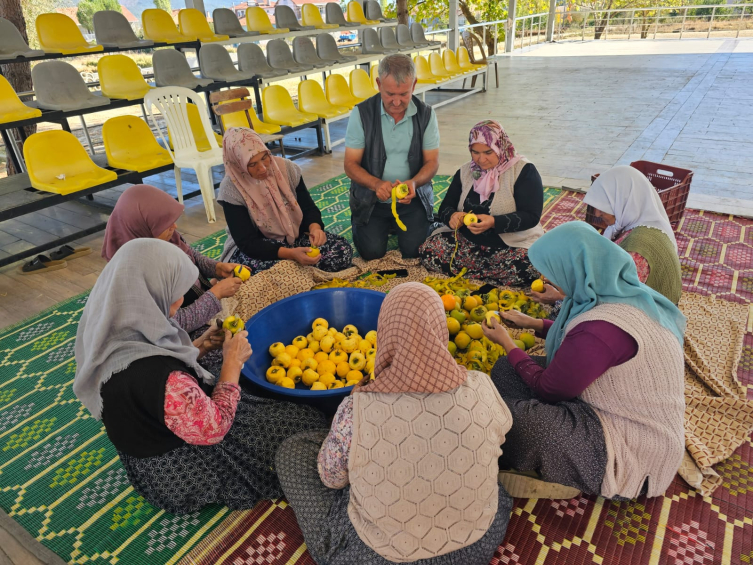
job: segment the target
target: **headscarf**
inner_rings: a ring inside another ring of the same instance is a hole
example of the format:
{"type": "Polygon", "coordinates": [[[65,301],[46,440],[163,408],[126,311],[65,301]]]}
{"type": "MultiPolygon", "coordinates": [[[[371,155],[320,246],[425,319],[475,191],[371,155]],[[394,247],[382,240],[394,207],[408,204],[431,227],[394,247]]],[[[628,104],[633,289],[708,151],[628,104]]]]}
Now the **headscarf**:
{"type": "Polygon", "coordinates": [[[223,157],[226,174],[241,194],[245,202],[253,221],[265,237],[280,241],[284,239],[291,245],[298,236],[303,215],[294,191],[290,186],[285,170],[284,159],[271,156],[268,177],[264,180],[256,180],[248,173],[247,166],[251,159],[262,152],[270,153],[260,136],[249,128],[229,128],[225,134],[223,142],[223,157]]]}
{"type": "Polygon", "coordinates": [[[386,393],[413,392],[439,393],[454,389],[467,380],[467,369],[456,364],[448,349],[449,333],[442,303],[437,292],[422,283],[404,283],[391,290],[382,304],[378,319],[377,351],[374,370],[375,380],[371,383],[355,390],[359,392],[382,392],[386,393]]]}
{"type": "Polygon", "coordinates": [[[493,120],[484,120],[473,127],[469,133],[469,151],[473,144],[479,143],[487,145],[492,149],[499,159],[498,165],[490,169],[484,170],[474,162],[471,163],[471,170],[474,181],[473,188],[480,196],[481,203],[485,201],[499,189],[499,176],[512,167],[524,157],[517,154],[515,149],[507,134],[499,123],[493,120]]]}
{"type": "Polygon", "coordinates": [[[562,289],[566,297],[563,301],[559,315],[547,333],[546,346],[548,361],[552,361],[564,337],[567,326],[573,319],[600,304],[609,303],[626,304],[637,308],[659,324],[671,331],[682,346],[686,322],[685,317],[673,303],[662,295],[639,281],[634,261],[628,253],[602,236],[593,228],[584,222],[575,221],[563,224],[549,231],[535,242],[529,250],[529,258],[536,269],[554,284],[562,289]]]}
{"type": "Polygon", "coordinates": [[[655,188],[641,172],[630,166],[616,166],[600,175],[594,182],[584,198],[585,203],[603,212],[615,216],[615,223],[605,229],[604,236],[613,241],[620,233],[642,226],[659,229],[667,235],[677,251],[677,242],[665,209],[655,188]]]}
{"type": "MultiPolygon", "coordinates": [[[[140,184],[129,187],[120,196],[111,214],[106,227],[102,249],[102,257],[110,261],[118,250],[127,242],[137,238],[156,238],[175,223],[184,211],[184,206],[163,191],[151,185],[140,184]]],[[[168,241],[187,253],[189,248],[176,230],[168,241]]]]}
{"type": "Polygon", "coordinates": [[[77,368],[73,386],[74,393],[96,419],[101,419],[102,407],[101,388],[113,374],[125,370],[133,361],[152,356],[167,356],[180,360],[209,385],[215,380],[197,361],[198,351],[185,331],[169,318],[170,305],[183,296],[197,278],[198,270],[189,257],[174,245],[157,239],[138,238],[126,243],[106,266],[91,291],[78,326],[75,347],[77,368]]]}

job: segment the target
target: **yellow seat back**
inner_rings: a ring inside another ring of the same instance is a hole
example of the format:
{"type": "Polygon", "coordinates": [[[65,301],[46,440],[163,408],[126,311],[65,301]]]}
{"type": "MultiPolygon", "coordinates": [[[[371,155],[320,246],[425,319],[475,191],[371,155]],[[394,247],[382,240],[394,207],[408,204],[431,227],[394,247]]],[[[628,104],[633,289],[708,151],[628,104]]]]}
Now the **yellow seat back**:
{"type": "Polygon", "coordinates": [[[373,65],[370,70],[370,75],[371,81],[373,88],[377,91],[379,91],[379,86],[377,81],[378,75],[378,65],[373,65]]]}
{"type": "Polygon", "coordinates": [[[194,36],[188,36],[179,32],[170,14],[164,10],[151,8],[147,9],[142,12],[142,26],[145,37],[156,42],[169,43],[176,43],[194,41],[198,38],[194,36]]]}
{"type": "Polygon", "coordinates": [[[38,117],[42,114],[41,110],[27,106],[21,101],[8,81],[0,74],[0,123],[5,123],[38,117]]]}
{"type": "Polygon", "coordinates": [[[464,47],[460,46],[457,51],[457,62],[461,69],[467,69],[482,68],[486,66],[481,64],[475,64],[470,61],[468,50],[464,47]]]}
{"type": "Polygon", "coordinates": [[[312,26],[318,29],[334,29],[339,28],[339,24],[329,24],[325,23],[317,6],[313,4],[305,4],[301,7],[302,15],[302,24],[305,26],[312,26]]]}
{"type": "Polygon", "coordinates": [[[381,22],[373,20],[367,20],[364,13],[363,8],[360,3],[355,0],[351,0],[347,6],[347,21],[365,24],[375,25],[381,22]]]}
{"type": "Polygon", "coordinates": [[[62,130],[52,130],[31,134],[24,144],[23,153],[32,187],[40,190],[62,194],[67,194],[116,180],[118,174],[99,167],[92,161],[84,148],[74,135],[62,130]]]}
{"type": "Polygon", "coordinates": [[[267,13],[261,8],[257,6],[247,8],[246,15],[247,27],[248,31],[257,31],[266,34],[285,33],[290,30],[286,28],[276,28],[272,25],[267,13]]]}
{"type": "Polygon", "coordinates": [[[358,68],[350,72],[350,91],[356,98],[366,99],[378,94],[378,90],[372,85],[371,79],[365,70],[358,68]]]}
{"type": "Polygon", "coordinates": [[[199,10],[191,8],[179,10],[179,29],[181,34],[188,36],[196,37],[200,40],[205,42],[212,41],[220,41],[229,39],[229,35],[217,35],[211,29],[205,17],[199,10]]]}
{"type": "Polygon", "coordinates": [[[349,109],[343,106],[335,106],[328,101],[320,84],[313,80],[305,80],[298,83],[298,105],[300,111],[315,114],[322,118],[331,118],[346,113],[349,109]]]}
{"type": "MultiPolygon", "coordinates": [[[[189,103],[186,105],[189,124],[193,134],[197,149],[200,152],[204,152],[213,148],[210,145],[204,130],[198,108],[195,104],[189,103]]],[[[214,134],[219,146],[222,147],[222,136],[215,132],[214,134]]],[[[172,139],[171,137],[169,127],[168,129],[168,142],[172,150],[173,147],[172,139]]]]}
{"type": "MultiPolygon", "coordinates": [[[[250,126],[245,111],[240,111],[227,114],[221,116],[223,127],[225,132],[232,127],[248,128],[250,127],[259,134],[273,134],[281,131],[280,126],[273,124],[268,124],[260,120],[252,107],[248,112],[251,119],[251,124],[250,126]]],[[[220,102],[220,104],[224,104],[238,101],[241,99],[234,99],[220,102]]]]}
{"type": "Polygon", "coordinates": [[[90,45],[85,39],[74,21],[66,15],[58,13],[46,13],[38,15],[35,22],[38,38],[42,49],[49,52],[59,52],[65,54],[102,51],[104,47],[100,45],[90,45]]]}
{"type": "Polygon", "coordinates": [[[139,117],[126,115],[108,119],[102,126],[102,136],[109,167],[118,168],[140,172],[171,164],[172,160],[169,151],[159,145],[147,123],[139,117]]]}
{"type": "Polygon", "coordinates": [[[458,64],[455,54],[451,49],[445,49],[442,56],[445,69],[449,72],[458,74],[466,72],[458,64]]]}
{"type": "Polygon", "coordinates": [[[263,113],[264,121],[281,125],[286,125],[292,127],[317,120],[318,116],[312,114],[300,112],[295,106],[289,92],[283,87],[279,85],[272,85],[264,89],[262,93],[263,101],[263,113]]]}
{"type": "Polygon", "coordinates": [[[444,78],[448,78],[453,75],[445,69],[441,56],[435,52],[432,52],[429,56],[429,63],[431,72],[435,77],[444,78]]]}
{"type": "Polygon", "coordinates": [[[442,81],[441,79],[433,75],[430,67],[425,57],[421,55],[418,55],[413,59],[416,67],[417,79],[419,83],[432,84],[442,81]]]}
{"type": "Polygon", "coordinates": [[[364,100],[358,97],[353,96],[346,80],[342,75],[336,74],[331,74],[326,80],[325,86],[327,99],[332,104],[338,106],[344,106],[353,109],[356,105],[364,100]]]}
{"type": "Polygon", "coordinates": [[[131,58],[125,55],[106,55],[99,60],[97,67],[102,93],[109,98],[135,100],[143,97],[152,87],[147,84],[139,68],[131,58]]]}

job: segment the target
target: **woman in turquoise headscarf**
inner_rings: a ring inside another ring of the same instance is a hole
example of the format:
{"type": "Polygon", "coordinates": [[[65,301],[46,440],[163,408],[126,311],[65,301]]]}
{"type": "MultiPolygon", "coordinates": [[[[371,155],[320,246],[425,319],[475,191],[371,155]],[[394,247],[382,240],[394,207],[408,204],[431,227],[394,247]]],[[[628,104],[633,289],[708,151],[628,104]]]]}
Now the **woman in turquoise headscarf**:
{"type": "Polygon", "coordinates": [[[553,497],[575,495],[576,490],[609,498],[634,498],[640,495],[659,496],[667,489],[680,465],[684,450],[684,418],[683,337],[686,318],[668,299],[639,281],[632,256],[582,222],[570,222],[551,230],[530,247],[529,256],[533,266],[565,295],[557,321],[535,320],[516,311],[502,314],[507,325],[535,330],[538,336],[546,339],[547,358],[532,358],[516,347],[505,328],[493,321],[491,328],[483,328],[488,338],[502,345],[509,354],[497,362],[490,377],[513,414],[513,422],[500,463],[504,471],[500,477],[512,496],[530,495],[530,488],[553,497]],[[542,480],[531,479],[532,471],[542,480]]]}

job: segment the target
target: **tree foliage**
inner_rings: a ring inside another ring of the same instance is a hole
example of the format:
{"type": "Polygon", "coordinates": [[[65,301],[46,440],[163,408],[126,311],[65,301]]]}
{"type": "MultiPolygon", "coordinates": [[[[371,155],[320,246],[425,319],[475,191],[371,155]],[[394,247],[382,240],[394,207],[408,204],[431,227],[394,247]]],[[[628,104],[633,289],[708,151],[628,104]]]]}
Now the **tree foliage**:
{"type": "Polygon", "coordinates": [[[93,16],[96,11],[112,10],[122,12],[121,7],[118,0],[81,0],[78,5],[77,16],[78,20],[82,27],[88,30],[93,30],[93,16]]]}
{"type": "Polygon", "coordinates": [[[171,1],[169,0],[153,0],[155,7],[159,9],[162,9],[168,12],[171,12],[171,1]]]}

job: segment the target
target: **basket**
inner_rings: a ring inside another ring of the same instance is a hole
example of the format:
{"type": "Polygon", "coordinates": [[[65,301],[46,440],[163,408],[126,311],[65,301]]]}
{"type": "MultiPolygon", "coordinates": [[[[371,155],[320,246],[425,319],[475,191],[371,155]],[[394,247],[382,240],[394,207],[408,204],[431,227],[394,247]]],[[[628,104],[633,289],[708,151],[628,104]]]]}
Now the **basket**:
{"type": "MultiPolygon", "coordinates": [[[[632,167],[643,173],[656,189],[673,229],[676,231],[685,210],[693,174],[691,170],[674,167],[663,164],[646,161],[636,161],[631,163],[632,167]]],[[[586,222],[599,230],[605,227],[602,221],[594,215],[594,208],[588,205],[586,211],[586,222]]],[[[600,175],[596,174],[591,177],[592,182],[600,175]]]]}

